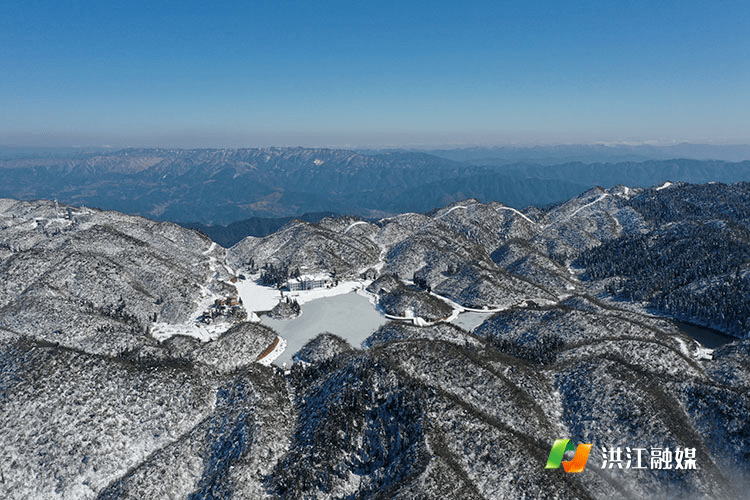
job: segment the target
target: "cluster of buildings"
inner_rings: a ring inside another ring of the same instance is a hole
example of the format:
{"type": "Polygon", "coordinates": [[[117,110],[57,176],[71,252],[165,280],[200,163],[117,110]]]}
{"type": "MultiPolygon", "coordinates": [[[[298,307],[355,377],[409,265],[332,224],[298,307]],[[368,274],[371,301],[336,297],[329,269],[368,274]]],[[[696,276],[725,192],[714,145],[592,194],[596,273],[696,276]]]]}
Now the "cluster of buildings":
{"type": "Polygon", "coordinates": [[[237,321],[244,321],[247,317],[247,311],[243,308],[242,300],[235,295],[230,295],[223,299],[216,299],[213,305],[208,309],[204,311],[200,319],[203,323],[210,324],[218,318],[223,319],[231,319],[237,321]]]}

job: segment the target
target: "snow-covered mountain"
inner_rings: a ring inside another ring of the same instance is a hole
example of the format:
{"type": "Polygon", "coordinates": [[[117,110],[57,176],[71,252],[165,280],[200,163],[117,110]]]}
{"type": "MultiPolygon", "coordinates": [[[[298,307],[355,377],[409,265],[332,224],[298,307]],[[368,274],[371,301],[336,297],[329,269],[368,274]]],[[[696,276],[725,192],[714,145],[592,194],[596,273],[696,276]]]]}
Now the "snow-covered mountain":
{"type": "Polygon", "coordinates": [[[372,221],[351,217],[326,218],[315,224],[296,220],[265,238],[250,237],[225,250],[197,232],[170,223],[45,201],[0,201],[0,498],[445,498],[742,498],[750,486],[750,407],[750,327],[750,184],[672,184],[649,188],[595,188],[561,204],[520,211],[499,203],[467,199],[425,214],[408,213],[372,221]],[[287,344],[256,316],[281,301],[289,308],[296,303],[283,288],[288,279],[309,279],[321,287],[309,294],[333,293],[341,282],[355,281],[389,319],[360,346],[324,331],[299,351],[290,370],[267,365],[287,344]],[[592,445],[586,468],[579,474],[544,468],[556,439],[592,445]],[[690,337],[675,319],[714,328],[737,339],[713,350],[690,337]],[[458,314],[478,314],[484,322],[469,331],[456,325],[458,314]],[[693,455],[696,469],[679,467],[693,455]]]}

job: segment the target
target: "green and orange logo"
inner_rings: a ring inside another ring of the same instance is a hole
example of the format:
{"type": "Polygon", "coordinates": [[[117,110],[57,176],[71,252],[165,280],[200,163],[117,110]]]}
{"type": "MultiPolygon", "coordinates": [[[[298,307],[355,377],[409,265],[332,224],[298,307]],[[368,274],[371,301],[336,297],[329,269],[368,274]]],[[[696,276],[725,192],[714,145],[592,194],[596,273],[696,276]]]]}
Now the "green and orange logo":
{"type": "Polygon", "coordinates": [[[553,444],[545,469],[557,469],[562,464],[566,473],[579,473],[583,471],[585,467],[590,451],[592,444],[578,444],[577,450],[569,439],[558,439],[553,444]],[[571,460],[567,461],[562,460],[566,452],[575,450],[574,456],[571,460]]]}

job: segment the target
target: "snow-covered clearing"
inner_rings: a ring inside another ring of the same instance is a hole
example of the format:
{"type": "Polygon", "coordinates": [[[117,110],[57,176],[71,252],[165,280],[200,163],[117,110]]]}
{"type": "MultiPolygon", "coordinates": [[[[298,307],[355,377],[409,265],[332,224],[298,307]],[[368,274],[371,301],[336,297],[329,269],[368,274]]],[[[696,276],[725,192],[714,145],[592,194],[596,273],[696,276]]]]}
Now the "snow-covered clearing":
{"type": "Polygon", "coordinates": [[[219,338],[231,325],[227,323],[216,322],[208,325],[195,321],[178,324],[158,323],[154,323],[152,327],[151,334],[157,341],[161,342],[176,335],[182,335],[196,338],[202,342],[206,342],[219,338]]]}
{"type": "Polygon", "coordinates": [[[245,280],[238,280],[234,285],[238,292],[239,297],[242,301],[245,308],[250,316],[250,312],[265,311],[271,310],[281,299],[281,292],[273,287],[265,286],[258,284],[259,274],[250,276],[245,280]]]}
{"type": "Polygon", "coordinates": [[[665,189],[673,185],[673,183],[668,181],[666,181],[663,185],[655,189],[658,191],[665,189]]]}
{"type": "Polygon", "coordinates": [[[451,323],[462,328],[467,331],[472,331],[491,316],[485,313],[469,312],[463,312],[458,315],[451,323]]]}

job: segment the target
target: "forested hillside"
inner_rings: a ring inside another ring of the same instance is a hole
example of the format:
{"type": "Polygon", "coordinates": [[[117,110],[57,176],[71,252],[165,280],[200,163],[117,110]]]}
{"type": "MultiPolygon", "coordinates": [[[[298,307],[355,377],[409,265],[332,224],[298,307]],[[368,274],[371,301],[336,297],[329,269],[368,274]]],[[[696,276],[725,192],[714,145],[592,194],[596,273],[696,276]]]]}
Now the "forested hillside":
{"type": "Polygon", "coordinates": [[[629,205],[650,223],[649,229],[635,234],[625,235],[584,252],[574,263],[586,269],[585,278],[602,282],[607,292],[622,300],[644,302],[660,313],[705,325],[742,337],[750,333],[750,204],[750,183],[730,185],[689,185],[673,186],[657,191],[648,191],[630,200],[629,205]]]}
{"type": "Polygon", "coordinates": [[[593,188],[559,204],[520,210],[501,203],[465,199],[435,210],[369,220],[353,216],[325,217],[317,222],[292,221],[267,237],[249,237],[225,249],[200,233],[169,223],[50,201],[0,199],[0,497],[11,499],[219,498],[408,499],[419,498],[738,499],[750,492],[750,347],[747,318],[750,307],[750,184],[664,184],[649,188],[593,188]],[[560,438],[592,447],[581,473],[546,468],[553,443],[560,438]],[[265,322],[268,313],[276,324],[312,318],[316,331],[296,344],[293,364],[271,364],[290,342],[265,322]],[[311,318],[315,297],[358,299],[367,297],[361,310],[351,305],[311,318]],[[707,346],[675,320],[704,324],[730,335],[714,346],[707,346]],[[362,337],[347,336],[366,310],[382,320],[362,337]],[[312,290],[294,290],[286,280],[305,274],[319,281],[312,290]]]}

